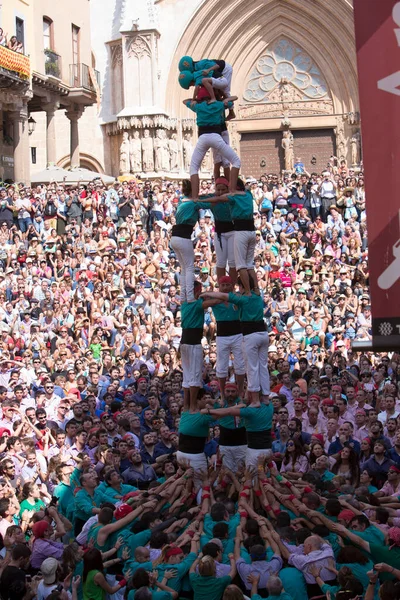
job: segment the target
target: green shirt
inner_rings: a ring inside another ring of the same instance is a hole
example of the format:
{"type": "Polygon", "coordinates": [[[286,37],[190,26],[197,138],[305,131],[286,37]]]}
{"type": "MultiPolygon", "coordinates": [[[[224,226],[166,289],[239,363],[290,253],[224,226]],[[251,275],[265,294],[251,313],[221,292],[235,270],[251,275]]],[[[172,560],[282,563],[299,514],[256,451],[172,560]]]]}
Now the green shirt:
{"type": "MultiPolygon", "coordinates": [[[[151,592],[151,596],[152,600],[172,600],[172,595],[171,593],[167,591],[159,590],[156,588],[149,588],[151,592]]],[[[135,594],[135,590],[131,590],[128,595],[128,600],[134,600],[135,594]]]]}
{"type": "Polygon", "coordinates": [[[179,426],[179,433],[196,437],[208,437],[209,433],[209,426],[214,420],[211,415],[206,415],[199,413],[191,413],[188,411],[182,411],[179,426]]]}
{"type": "Polygon", "coordinates": [[[380,544],[384,547],[385,539],[385,534],[378,528],[372,525],[370,527],[366,528],[366,530],[362,532],[349,529],[350,532],[358,536],[362,539],[372,544],[380,544]]]}
{"type": "Polygon", "coordinates": [[[196,553],[189,553],[183,560],[182,562],[174,565],[170,564],[162,563],[157,566],[158,574],[158,581],[162,581],[165,571],[172,570],[177,571],[177,575],[169,580],[167,585],[175,591],[180,592],[182,585],[182,580],[188,572],[193,563],[196,559],[196,553]]]}
{"type": "Polygon", "coordinates": [[[229,302],[235,304],[239,309],[239,317],[241,322],[258,322],[263,321],[264,315],[263,309],[264,309],[263,301],[261,297],[253,292],[251,292],[251,296],[238,295],[231,292],[228,294],[229,302]]]}
{"type": "Polygon", "coordinates": [[[202,209],[206,210],[211,208],[210,203],[204,202],[194,202],[188,199],[183,201],[179,203],[175,216],[177,224],[189,224],[194,226],[198,220],[199,214],[199,210],[202,209]]]}
{"type": "Polygon", "coordinates": [[[97,507],[95,500],[95,498],[90,496],[86,490],[82,489],[77,492],[75,497],[76,513],[76,518],[86,521],[93,516],[92,508],[97,507]]]}
{"type": "Polygon", "coordinates": [[[239,311],[237,305],[230,303],[224,303],[218,304],[212,307],[213,312],[215,316],[216,322],[224,321],[228,321],[232,322],[235,321],[239,321],[239,311]]]}
{"type": "Polygon", "coordinates": [[[134,559],[125,562],[123,566],[123,574],[125,575],[127,571],[131,571],[131,576],[133,576],[137,569],[142,568],[146,570],[147,571],[152,571],[153,569],[153,565],[152,561],[144,562],[142,563],[138,562],[134,559]]]}
{"type": "Polygon", "coordinates": [[[97,487],[96,501],[98,496],[101,502],[109,502],[114,504],[122,499],[123,496],[129,493],[137,490],[138,489],[134,486],[126,484],[120,484],[120,490],[117,490],[103,482],[97,487]]]}
{"type": "MultiPolygon", "coordinates": [[[[226,416],[218,418],[218,423],[223,427],[230,429],[235,429],[239,428],[244,427],[243,420],[239,417],[235,417],[231,415],[226,416]]],[[[240,398],[236,398],[234,405],[230,405],[225,402],[224,407],[225,408],[231,407],[236,405],[242,402],[240,398]]],[[[215,409],[221,408],[216,404],[214,407],[215,409]]]]}
{"type": "Polygon", "coordinates": [[[232,222],[232,216],[230,207],[228,202],[222,202],[221,203],[213,204],[211,206],[211,210],[213,214],[215,221],[228,222],[232,222]]]}
{"type": "Polygon", "coordinates": [[[36,512],[40,510],[46,506],[44,502],[40,499],[36,499],[34,504],[32,504],[26,499],[21,502],[20,507],[20,512],[19,514],[21,518],[24,511],[29,510],[27,511],[32,511],[32,510],[36,512]]]}
{"type": "Polygon", "coordinates": [[[204,314],[203,301],[200,297],[199,299],[193,302],[183,302],[181,306],[181,325],[183,329],[203,328],[204,322],[204,314]]]}
{"type": "Polygon", "coordinates": [[[95,570],[91,570],[87,575],[86,581],[83,584],[83,600],[105,600],[106,596],[106,592],[99,586],[94,582],[94,577],[101,571],[95,570]]]}
{"type": "Polygon", "coordinates": [[[305,579],[301,571],[293,567],[285,567],[278,573],[279,577],[282,581],[285,591],[297,600],[308,600],[308,596],[306,584],[305,579]]]}
{"type": "Polygon", "coordinates": [[[347,566],[352,572],[355,578],[359,580],[362,584],[365,592],[369,584],[369,579],[367,575],[367,572],[372,570],[374,566],[373,562],[370,560],[364,565],[357,563],[337,563],[337,570],[340,570],[343,566],[347,566]]]}
{"type": "MultiPolygon", "coordinates": [[[[370,543],[370,554],[372,558],[373,562],[378,563],[382,562],[386,563],[392,567],[396,569],[400,569],[400,547],[394,547],[390,549],[389,547],[382,544],[370,543]]],[[[388,580],[392,580],[397,579],[390,573],[385,572],[380,574],[380,579],[382,582],[388,580]]]]}
{"type": "Polygon", "coordinates": [[[267,404],[261,404],[260,407],[246,407],[240,409],[240,417],[242,417],[247,431],[253,432],[269,430],[272,428],[272,418],[274,410],[273,403],[267,404]]]}
{"type": "Polygon", "coordinates": [[[218,578],[216,577],[203,577],[197,573],[190,573],[190,580],[194,593],[194,600],[221,600],[223,594],[226,587],[231,584],[232,580],[230,576],[226,576],[218,578]]]}
{"type": "Polygon", "coordinates": [[[206,76],[203,74],[203,70],[207,70],[216,64],[215,61],[207,59],[203,59],[194,63],[194,68],[193,77],[196,85],[200,85],[204,77],[214,77],[214,71],[210,71],[206,76]]]}
{"type": "Polygon", "coordinates": [[[54,488],[54,496],[58,497],[57,509],[64,517],[73,522],[75,515],[75,498],[72,487],[62,482],[61,482],[54,488]]]}
{"type": "MultiPolygon", "coordinates": [[[[198,103],[192,103],[190,99],[184,104],[191,110],[196,113],[196,122],[198,127],[216,127],[221,125],[225,119],[225,106],[223,102],[218,101],[208,104],[206,100],[198,103]]],[[[229,105],[233,106],[233,103],[228,103],[227,106],[230,107],[229,105]]]]}
{"type": "Polygon", "coordinates": [[[253,197],[250,191],[246,190],[245,194],[241,193],[233,194],[228,195],[228,199],[232,217],[233,220],[254,220],[253,211],[253,197]]]}

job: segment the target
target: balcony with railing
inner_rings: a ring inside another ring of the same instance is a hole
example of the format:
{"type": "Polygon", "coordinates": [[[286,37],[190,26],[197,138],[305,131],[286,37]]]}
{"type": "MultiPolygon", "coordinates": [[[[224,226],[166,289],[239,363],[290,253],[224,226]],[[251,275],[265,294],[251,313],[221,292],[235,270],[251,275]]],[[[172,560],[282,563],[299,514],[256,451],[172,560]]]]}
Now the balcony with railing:
{"type": "Polygon", "coordinates": [[[61,79],[62,73],[61,60],[61,56],[56,53],[53,50],[47,49],[44,50],[45,60],[45,73],[46,75],[61,79]]]}
{"type": "Polygon", "coordinates": [[[0,46],[0,87],[3,88],[17,89],[22,87],[26,88],[29,84],[30,72],[30,58],[21,53],[16,52],[4,46],[0,46]]]}
{"type": "Polygon", "coordinates": [[[100,86],[100,73],[96,70],[83,63],[79,63],[70,65],[70,88],[79,88],[90,91],[90,92],[97,93],[100,86]]]}

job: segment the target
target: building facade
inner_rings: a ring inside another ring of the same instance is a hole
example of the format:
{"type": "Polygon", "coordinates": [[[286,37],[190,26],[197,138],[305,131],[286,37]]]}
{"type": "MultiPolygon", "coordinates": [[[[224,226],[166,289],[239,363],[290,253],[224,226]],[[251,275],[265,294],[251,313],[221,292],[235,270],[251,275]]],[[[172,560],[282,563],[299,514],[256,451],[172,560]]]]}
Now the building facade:
{"type": "MultiPolygon", "coordinates": [[[[196,137],[193,115],[181,102],[192,93],[183,91],[177,83],[179,57],[190,54],[196,60],[203,58],[224,59],[234,67],[232,93],[239,97],[236,107],[236,119],[229,124],[232,146],[241,154],[243,174],[255,176],[289,167],[293,157],[299,156],[308,170],[322,170],[333,154],[355,164],[360,161],[360,132],[353,10],[350,0],[207,0],[92,0],[92,45],[102,77],[102,98],[99,121],[103,130],[105,170],[114,175],[133,173],[153,177],[157,176],[182,177],[187,171],[196,137]],[[112,18],[104,21],[105,11],[112,11],[112,18]]],[[[211,158],[206,156],[202,166],[204,176],[212,172],[211,158]]]]}
{"type": "MultiPolygon", "coordinates": [[[[0,150],[2,158],[0,166],[0,178],[29,182],[31,172],[63,162],[63,166],[80,166],[85,150],[91,154],[94,146],[92,136],[83,147],[80,141],[80,130],[86,130],[84,140],[88,135],[86,126],[79,126],[86,108],[97,104],[100,97],[99,76],[94,67],[90,36],[90,0],[70,0],[66,2],[55,2],[51,0],[8,0],[3,4],[0,16],[0,25],[8,39],[15,35],[20,43],[22,52],[18,53],[4,46],[0,47],[0,115],[3,126],[0,138],[0,150]]],[[[102,142],[98,152],[100,164],[102,158],[102,142]]],[[[95,167],[97,158],[92,160],[95,167]]],[[[89,114],[88,123],[92,121],[89,114]]]]}

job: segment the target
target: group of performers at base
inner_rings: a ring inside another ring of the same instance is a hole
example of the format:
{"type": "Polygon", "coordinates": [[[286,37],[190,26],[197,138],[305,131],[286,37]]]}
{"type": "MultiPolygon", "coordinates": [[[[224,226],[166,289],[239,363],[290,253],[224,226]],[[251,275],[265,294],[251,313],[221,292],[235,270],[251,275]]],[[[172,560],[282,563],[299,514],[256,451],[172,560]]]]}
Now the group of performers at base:
{"type": "Polygon", "coordinates": [[[179,63],[179,84],[186,89],[195,85],[194,98],[183,103],[197,115],[198,141],[192,157],[190,170],[191,180],[183,183],[184,196],[176,211],[176,223],[172,230],[171,245],[176,254],[181,267],[181,298],[182,336],[180,348],[183,372],[184,408],[180,422],[178,459],[189,461],[195,471],[207,468],[204,446],[208,437],[210,424],[216,419],[221,419],[220,451],[224,461],[234,469],[245,459],[247,465],[256,465],[259,454],[270,454],[273,406],[269,404],[268,335],[263,317],[263,303],[258,287],[254,264],[254,254],[256,243],[252,196],[238,176],[241,160],[229,145],[226,122],[232,115],[234,97],[230,95],[232,68],[224,61],[206,59],[196,62],[186,55],[179,63]],[[194,255],[192,235],[201,210],[211,210],[215,221],[218,292],[201,293],[201,283],[194,280],[194,255]],[[201,342],[203,334],[204,312],[209,306],[213,309],[217,325],[217,372],[224,407],[206,407],[203,398],[203,352],[201,342]],[[199,169],[204,156],[212,147],[215,166],[216,195],[199,197],[199,169]],[[230,354],[234,357],[235,384],[228,381],[230,354]],[[244,385],[247,373],[247,407],[244,401],[244,385]],[[224,168],[225,177],[220,177],[220,167],[224,168]],[[236,283],[240,293],[233,293],[236,283]],[[227,108],[230,112],[226,118],[227,108]]]}

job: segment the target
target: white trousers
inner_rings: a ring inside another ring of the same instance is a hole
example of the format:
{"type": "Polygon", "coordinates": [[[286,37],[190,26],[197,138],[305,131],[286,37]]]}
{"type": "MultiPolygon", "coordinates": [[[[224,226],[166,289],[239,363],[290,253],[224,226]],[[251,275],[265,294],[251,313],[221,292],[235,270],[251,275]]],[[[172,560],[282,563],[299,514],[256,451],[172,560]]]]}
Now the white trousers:
{"type": "MultiPolygon", "coordinates": [[[[216,164],[222,163],[223,168],[228,168],[230,167],[230,163],[224,158],[222,156],[218,150],[214,149],[213,150],[213,163],[216,164]]],[[[229,134],[228,130],[221,132],[221,136],[225,143],[230,146],[230,141],[229,134]]]]}
{"type": "Polygon", "coordinates": [[[191,240],[182,237],[172,236],[170,244],[175,253],[181,269],[180,283],[181,293],[181,302],[191,302],[195,300],[194,293],[194,255],[193,244],[191,240]]]}
{"type": "Polygon", "coordinates": [[[255,231],[235,231],[234,244],[235,265],[237,270],[242,269],[252,269],[254,262],[254,255],[256,244],[256,235],[255,231]]]}
{"type": "Polygon", "coordinates": [[[247,448],[246,453],[246,467],[254,466],[255,467],[257,466],[259,457],[262,456],[266,457],[267,459],[272,457],[272,450],[270,449],[257,449],[247,448]]]}
{"type": "Polygon", "coordinates": [[[183,380],[182,387],[187,389],[191,387],[202,387],[203,383],[202,375],[203,361],[203,350],[200,344],[193,345],[185,344],[181,344],[180,347],[182,368],[183,372],[183,380]]]}
{"type": "Polygon", "coordinates": [[[229,362],[230,354],[232,351],[234,358],[234,371],[236,375],[244,375],[246,372],[246,368],[243,353],[243,337],[241,333],[236,335],[228,336],[216,336],[216,343],[217,358],[216,367],[216,373],[217,377],[227,377],[229,373],[229,362]]]}
{"type": "Polygon", "coordinates": [[[214,239],[214,244],[216,255],[216,264],[217,268],[226,268],[227,262],[230,269],[231,268],[235,268],[236,264],[235,259],[235,231],[231,231],[229,232],[222,233],[218,235],[216,233],[214,239]]]}
{"type": "Polygon", "coordinates": [[[262,394],[270,394],[270,380],[268,368],[268,357],[269,337],[267,331],[264,332],[257,332],[243,336],[243,340],[244,354],[246,358],[247,366],[247,389],[252,392],[256,392],[261,391],[262,394]]]}
{"type": "Polygon", "coordinates": [[[245,464],[246,458],[247,445],[235,446],[222,446],[220,445],[219,449],[221,458],[224,465],[233,472],[237,471],[240,464],[241,463],[245,464]]]}
{"type": "Polygon", "coordinates": [[[222,77],[218,78],[211,78],[212,84],[213,87],[220,90],[227,96],[231,96],[231,86],[233,71],[233,67],[229,64],[225,62],[225,67],[222,73],[222,77]]]}
{"type": "MultiPolygon", "coordinates": [[[[198,489],[201,485],[201,476],[200,472],[202,471],[206,472],[208,468],[207,458],[204,453],[194,454],[183,452],[178,450],[176,455],[178,464],[181,462],[187,462],[191,465],[189,466],[194,469],[194,481],[195,489],[198,489]]],[[[198,499],[199,504],[201,501],[201,494],[198,499]]]]}
{"type": "Polygon", "coordinates": [[[226,144],[220,134],[214,133],[208,133],[206,134],[200,135],[192,156],[190,168],[190,175],[195,175],[199,172],[203,158],[210,148],[216,149],[231,165],[233,167],[239,169],[241,165],[240,159],[234,150],[226,144]]]}

